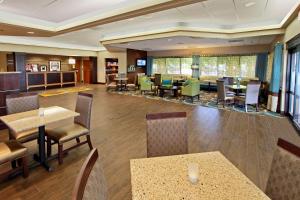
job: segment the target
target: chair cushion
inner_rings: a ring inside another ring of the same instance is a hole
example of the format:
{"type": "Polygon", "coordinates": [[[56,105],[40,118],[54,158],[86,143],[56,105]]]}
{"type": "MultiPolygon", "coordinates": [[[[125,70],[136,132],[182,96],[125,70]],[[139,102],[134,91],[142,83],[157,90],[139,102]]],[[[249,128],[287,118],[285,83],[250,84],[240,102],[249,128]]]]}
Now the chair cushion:
{"type": "Polygon", "coordinates": [[[12,131],[10,132],[12,137],[16,140],[22,143],[25,142],[33,140],[38,138],[38,129],[32,129],[25,131],[21,132],[17,132],[17,133],[12,131]]]}
{"type": "Polygon", "coordinates": [[[0,143],[0,164],[2,164],[9,161],[15,160],[17,159],[25,156],[27,152],[27,148],[25,147],[15,140],[11,140],[6,142],[0,143]]]}
{"type": "Polygon", "coordinates": [[[61,143],[63,143],[73,139],[79,137],[83,135],[87,135],[89,132],[90,131],[86,128],[78,124],[75,123],[73,124],[62,127],[51,129],[46,129],[46,133],[48,137],[49,137],[56,142],[61,143]]]}
{"type": "Polygon", "coordinates": [[[162,85],[172,85],[172,81],[170,80],[162,80],[162,85]]]}

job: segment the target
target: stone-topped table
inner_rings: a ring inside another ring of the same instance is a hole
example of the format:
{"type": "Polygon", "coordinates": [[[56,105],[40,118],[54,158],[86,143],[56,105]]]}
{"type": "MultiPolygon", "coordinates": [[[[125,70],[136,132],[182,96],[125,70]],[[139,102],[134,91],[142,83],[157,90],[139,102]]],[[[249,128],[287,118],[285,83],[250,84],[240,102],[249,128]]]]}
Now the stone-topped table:
{"type": "Polygon", "coordinates": [[[206,153],[202,153],[172,156],[138,159],[130,160],[131,174],[132,196],[132,200],[153,199],[158,199],[163,200],[167,199],[178,200],[193,200],[206,199],[210,200],[217,199],[240,200],[247,199],[269,199],[265,194],[242,173],[229,161],[219,152],[210,152],[206,153]],[[192,163],[197,163],[199,167],[199,182],[193,185],[188,178],[188,165],[192,163]]]}

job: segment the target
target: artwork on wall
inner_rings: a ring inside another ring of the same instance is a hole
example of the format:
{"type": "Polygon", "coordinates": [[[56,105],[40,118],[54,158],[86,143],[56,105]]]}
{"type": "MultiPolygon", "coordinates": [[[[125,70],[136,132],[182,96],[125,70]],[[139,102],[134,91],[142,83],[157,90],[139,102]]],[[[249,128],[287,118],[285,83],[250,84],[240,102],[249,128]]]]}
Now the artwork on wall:
{"type": "Polygon", "coordinates": [[[26,72],[32,72],[32,68],[31,64],[26,64],[25,68],[26,72]]]}
{"type": "Polygon", "coordinates": [[[40,71],[43,72],[47,71],[47,66],[45,65],[41,65],[40,67],[40,71]]]}
{"type": "Polygon", "coordinates": [[[38,68],[38,64],[31,64],[32,71],[34,72],[38,72],[39,71],[38,68]]]}
{"type": "Polygon", "coordinates": [[[60,71],[61,62],[59,61],[49,61],[49,67],[50,71],[60,71]]]}

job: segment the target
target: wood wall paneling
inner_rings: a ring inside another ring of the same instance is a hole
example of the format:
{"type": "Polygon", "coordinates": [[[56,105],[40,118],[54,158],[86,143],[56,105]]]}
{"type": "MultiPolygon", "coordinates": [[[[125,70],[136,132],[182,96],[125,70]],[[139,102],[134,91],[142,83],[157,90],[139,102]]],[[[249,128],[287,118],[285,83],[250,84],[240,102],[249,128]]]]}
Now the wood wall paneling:
{"type": "MultiPolygon", "coordinates": [[[[128,68],[131,64],[132,65],[136,66],[136,60],[140,58],[147,58],[147,51],[136,50],[132,49],[127,49],[127,66],[128,68]]],[[[134,72],[128,72],[127,74],[128,78],[128,82],[130,83],[134,83],[136,80],[137,73],[146,73],[146,67],[136,67],[136,71],[134,72]]]]}

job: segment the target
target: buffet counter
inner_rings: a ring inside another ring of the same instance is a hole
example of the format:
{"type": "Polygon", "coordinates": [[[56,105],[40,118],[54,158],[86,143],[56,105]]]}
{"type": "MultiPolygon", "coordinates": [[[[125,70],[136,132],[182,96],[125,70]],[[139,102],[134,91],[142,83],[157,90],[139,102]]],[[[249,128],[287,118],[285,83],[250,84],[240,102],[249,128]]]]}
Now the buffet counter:
{"type": "Polygon", "coordinates": [[[26,72],[26,87],[28,91],[31,88],[38,88],[43,87],[46,89],[50,86],[57,86],[62,87],[65,85],[76,85],[76,71],[59,71],[55,72],[26,72]]]}

